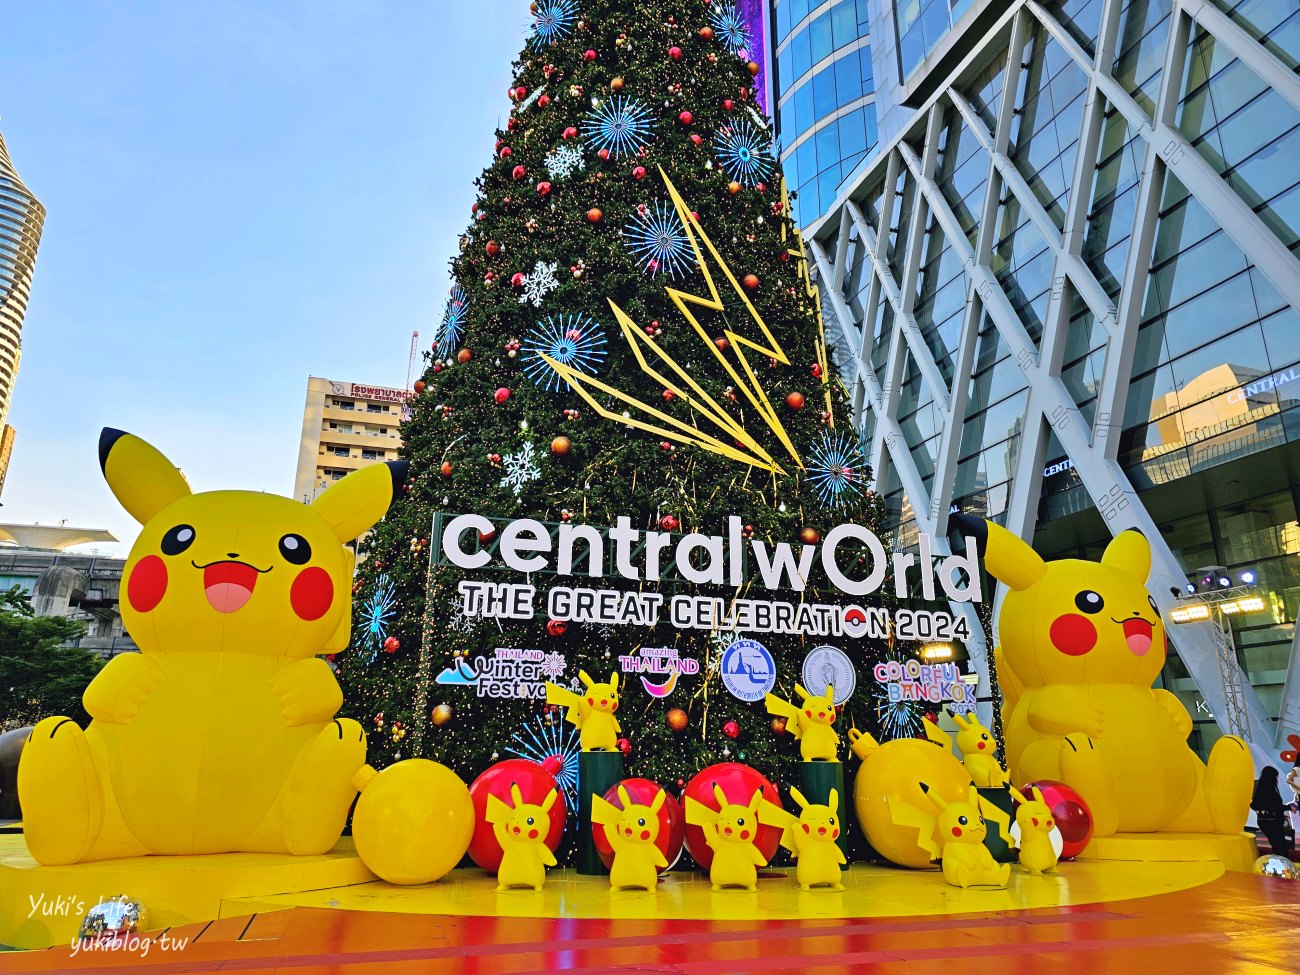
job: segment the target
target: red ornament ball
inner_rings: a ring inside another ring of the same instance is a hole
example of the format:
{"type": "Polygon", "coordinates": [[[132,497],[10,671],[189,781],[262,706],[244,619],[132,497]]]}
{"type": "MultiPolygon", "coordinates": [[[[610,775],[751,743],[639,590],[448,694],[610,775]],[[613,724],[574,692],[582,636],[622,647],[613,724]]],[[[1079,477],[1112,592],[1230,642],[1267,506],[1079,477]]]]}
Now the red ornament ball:
{"type": "Polygon", "coordinates": [[[734,740],[739,737],[741,731],[740,726],[736,721],[732,720],[725,723],[722,730],[727,737],[734,740]]]}
{"type": "Polygon", "coordinates": [[[729,339],[724,336],[715,338],[714,343],[717,349],[724,351],[729,348],[729,339]]]}
{"type": "Polygon", "coordinates": [[[526,276],[523,272],[515,272],[511,278],[511,285],[517,287],[521,287],[525,284],[526,276]]]}
{"type": "Polygon", "coordinates": [[[821,378],[823,375],[823,369],[820,363],[813,363],[810,367],[810,375],[814,378],[821,378]]]}
{"type": "Polygon", "coordinates": [[[679,60],[682,56],[682,51],[679,46],[675,46],[670,47],[668,53],[673,60],[679,60]]]}
{"type": "Polygon", "coordinates": [[[453,466],[449,461],[444,461],[441,465],[440,470],[443,477],[450,477],[453,472],[453,466]]]}
{"type": "Polygon", "coordinates": [[[666,713],[666,722],[669,729],[675,733],[680,733],[685,730],[688,724],[688,716],[686,712],[679,708],[673,708],[666,713]]]}
{"type": "Polygon", "coordinates": [[[510,388],[502,387],[496,390],[494,396],[496,404],[503,404],[510,397],[511,393],[510,388]]]}
{"type": "Polygon", "coordinates": [[[756,290],[760,284],[759,278],[754,273],[749,273],[743,277],[742,282],[747,289],[752,290],[756,290]]]}
{"type": "Polygon", "coordinates": [[[800,531],[800,539],[803,544],[808,545],[817,545],[820,541],[820,535],[814,528],[806,527],[800,531]]]}
{"type": "Polygon", "coordinates": [[[789,393],[785,399],[786,406],[792,410],[801,410],[805,405],[806,400],[802,393],[796,391],[789,393]]]}
{"type": "Polygon", "coordinates": [[[639,180],[644,178],[646,174],[646,170],[644,166],[635,166],[632,171],[632,175],[639,180]]]}
{"type": "Polygon", "coordinates": [[[383,642],[383,648],[386,653],[392,654],[397,652],[400,648],[400,642],[395,636],[390,636],[383,642]]]}
{"type": "Polygon", "coordinates": [[[680,123],[684,125],[690,125],[693,120],[693,114],[689,111],[682,111],[678,117],[680,123]]]}
{"type": "Polygon", "coordinates": [[[589,62],[595,61],[597,57],[597,52],[591,48],[583,52],[583,60],[589,62]]]}
{"type": "Polygon", "coordinates": [[[544,94],[538,98],[536,103],[539,107],[544,108],[550,103],[550,95],[544,94]]]}
{"type": "Polygon", "coordinates": [[[422,380],[417,380],[413,385],[413,391],[418,394],[423,392],[428,385],[422,380]]]}
{"type": "Polygon", "coordinates": [[[528,96],[528,89],[524,86],[520,85],[514,89],[514,95],[517,100],[522,100],[528,96]]]}
{"type": "MultiPolygon", "coordinates": [[[[684,789],[683,798],[692,798],[715,811],[721,809],[712,789],[715,784],[720,787],[729,804],[749,805],[756,791],[762,790],[764,798],[780,807],[781,801],[775,786],[759,772],[745,764],[727,762],[707,767],[692,778],[684,789]]],[[[707,870],[712,863],[713,851],[706,843],[703,828],[687,824],[685,843],[688,852],[702,868],[707,870]]],[[[759,825],[753,841],[763,857],[770,862],[778,847],[783,831],[779,826],[759,825]]]]}
{"type": "Polygon", "coordinates": [[[600,222],[603,218],[603,212],[600,208],[594,207],[587,211],[586,217],[589,222],[594,223],[600,222]]]}
{"type": "Polygon", "coordinates": [[[501,248],[500,244],[494,240],[489,240],[485,246],[485,250],[488,256],[493,257],[497,255],[500,252],[501,248]]]}
{"type": "Polygon", "coordinates": [[[707,41],[712,39],[715,34],[711,26],[703,26],[698,32],[698,36],[702,39],[707,41]]]}
{"type": "Polygon", "coordinates": [[[562,133],[562,139],[568,139],[577,137],[578,133],[578,129],[573,126],[567,126],[562,133]]]}
{"type": "Polygon", "coordinates": [[[571,450],[572,444],[571,440],[566,436],[561,435],[554,438],[551,443],[551,452],[557,456],[565,456],[569,454],[571,450]]]}
{"type": "Polygon", "coordinates": [[[457,361],[461,364],[467,364],[471,361],[473,356],[472,351],[468,348],[461,348],[457,354],[457,361]]]}
{"type": "Polygon", "coordinates": [[[722,101],[722,107],[726,110],[730,110],[734,108],[734,101],[729,98],[722,101]]]}
{"type": "Polygon", "coordinates": [[[620,737],[616,743],[619,750],[625,758],[630,756],[632,749],[630,741],[625,737],[620,737]]]}
{"type": "Polygon", "coordinates": [[[548,621],[546,628],[548,635],[552,637],[559,637],[564,635],[567,630],[567,622],[556,619],[552,619],[548,621]]]}
{"type": "Polygon", "coordinates": [[[508,157],[512,154],[512,149],[508,146],[502,146],[499,151],[499,157],[504,159],[508,157]]]}
{"type": "MultiPolygon", "coordinates": [[[[660,873],[673,867],[683,850],[686,823],[681,806],[673,796],[666,794],[658,813],[659,829],[655,843],[668,863],[668,867],[658,867],[660,873]]],[[[605,793],[604,799],[619,809],[624,808],[618,791],[621,785],[633,804],[650,806],[662,788],[657,783],[645,778],[631,778],[623,780],[605,793]]],[[[593,824],[593,838],[599,857],[607,869],[612,866],[614,854],[604,826],[593,824]]]]}
{"type": "Polygon", "coordinates": [[[526,168],[521,164],[515,166],[512,171],[512,175],[513,179],[518,180],[522,179],[526,174],[526,168]]]}
{"type": "Polygon", "coordinates": [[[701,144],[703,140],[702,136],[697,133],[692,133],[690,137],[691,141],[697,146],[701,144]]]}
{"type": "Polygon", "coordinates": [[[1072,859],[1084,851],[1091,839],[1093,828],[1093,822],[1090,810],[1082,796],[1067,784],[1051,780],[1039,780],[1023,787],[1020,791],[1027,797],[1031,795],[1032,788],[1036,786],[1040,790],[1062,836],[1063,844],[1060,859],[1072,859]]]}
{"type": "Polygon", "coordinates": [[[539,195],[544,196],[548,195],[551,190],[551,182],[543,181],[538,183],[536,188],[539,195]]]}
{"type": "MultiPolygon", "coordinates": [[[[503,852],[496,839],[492,825],[486,821],[487,795],[495,795],[508,805],[514,805],[511,796],[511,784],[518,784],[524,803],[541,804],[551,790],[558,788],[554,773],[541,764],[525,759],[508,759],[488,767],[470,786],[470,794],[475,808],[475,829],[469,848],[469,855],[480,868],[494,874],[499,869],[503,852]]],[[[558,797],[550,811],[551,827],[545,839],[546,845],[554,852],[562,840],[566,814],[564,793],[561,789],[558,797]]],[[[551,763],[557,772],[560,766],[551,763]]]]}
{"type": "Polygon", "coordinates": [[[661,517],[659,523],[662,530],[671,532],[677,529],[680,524],[679,520],[676,516],[669,514],[661,517]]]}

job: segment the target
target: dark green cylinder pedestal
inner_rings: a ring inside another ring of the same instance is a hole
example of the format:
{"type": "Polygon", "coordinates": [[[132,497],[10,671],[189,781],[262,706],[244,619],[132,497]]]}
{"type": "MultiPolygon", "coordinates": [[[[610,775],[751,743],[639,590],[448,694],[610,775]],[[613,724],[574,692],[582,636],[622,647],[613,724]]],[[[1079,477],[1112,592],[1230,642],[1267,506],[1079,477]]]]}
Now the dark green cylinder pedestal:
{"type": "Polygon", "coordinates": [[[623,778],[623,755],[618,751],[583,751],[579,755],[578,794],[579,798],[578,819],[578,873],[585,875],[602,875],[607,872],[599,856],[594,842],[591,819],[593,794],[602,796],[623,778]]]}
{"type": "MultiPolygon", "coordinates": [[[[984,844],[995,860],[1000,863],[1018,863],[1018,851],[1009,846],[1008,837],[1003,833],[1001,825],[990,819],[986,819],[988,830],[984,844]]],[[[1010,823],[1014,823],[1014,801],[1006,787],[1001,788],[984,788],[978,790],[982,799],[1006,813],[1010,823]]]]}
{"type": "MultiPolygon", "coordinates": [[[[807,801],[812,804],[829,804],[831,790],[836,789],[838,799],[836,811],[837,821],[840,825],[840,834],[836,842],[848,861],[849,857],[848,842],[849,838],[846,820],[847,799],[844,784],[843,764],[839,762],[813,761],[806,761],[801,764],[801,781],[800,790],[807,801]]],[[[796,815],[801,811],[796,808],[787,810],[796,815]]]]}

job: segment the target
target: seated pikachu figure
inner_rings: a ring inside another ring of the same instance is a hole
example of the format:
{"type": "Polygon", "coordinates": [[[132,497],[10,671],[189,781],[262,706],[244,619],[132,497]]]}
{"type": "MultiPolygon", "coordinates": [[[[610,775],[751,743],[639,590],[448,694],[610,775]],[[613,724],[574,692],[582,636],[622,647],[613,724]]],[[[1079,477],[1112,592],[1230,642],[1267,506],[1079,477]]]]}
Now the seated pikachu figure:
{"type": "Polygon", "coordinates": [[[351,779],[365,765],[366,737],[356,721],[334,718],[343,698],[330,666],[316,655],[348,647],[354,557],[344,545],[383,517],[405,475],[405,464],[376,465],[351,473],[309,504],[255,491],[218,491],[194,494],[176,467],[145,440],[106,428],[99,443],[100,465],[115,496],[142,527],[124,569],[120,612],[141,653],[115,656],[91,682],[82,699],[93,720],[84,732],[69,718],[49,717],[35,727],[22,755],[19,782],[27,845],[33,857],[46,865],[153,854],[212,854],[238,851],[303,854],[323,854],[338,840],[356,790],[351,779]]]}
{"type": "Polygon", "coordinates": [[[545,842],[550,829],[550,810],[558,799],[558,790],[552,789],[540,805],[525,803],[518,785],[512,782],[511,790],[512,807],[490,793],[487,800],[486,821],[492,825],[495,836],[504,853],[497,872],[498,892],[521,887],[540,892],[546,883],[546,866],[557,866],[556,858],[545,842]]]}
{"type": "Polygon", "coordinates": [[[567,708],[567,720],[580,731],[580,746],[583,751],[617,751],[617,740],[622,728],[614,715],[618,707],[618,672],[612,673],[608,683],[597,683],[583,671],[578,675],[587,690],[581,695],[550,682],[546,684],[548,704],[567,708]]]}
{"type": "Polygon", "coordinates": [[[668,868],[668,861],[656,843],[660,827],[659,814],[667,795],[661,788],[649,806],[634,804],[625,787],[620,784],[617,789],[621,810],[597,794],[592,796],[592,822],[602,824],[615,856],[610,871],[610,884],[613,889],[638,888],[653,892],[657,890],[659,868],[668,868]]]}
{"type": "Polygon", "coordinates": [[[1173,693],[1151,687],[1166,661],[1166,641],[1161,615],[1145,584],[1151,569],[1151,547],[1141,532],[1121,531],[1106,548],[1100,562],[1071,559],[1046,562],[1014,534],[991,522],[955,515],[952,522],[978,542],[988,571],[1008,587],[999,618],[1000,643],[994,654],[1004,698],[1003,721],[1009,766],[1016,781],[1053,780],[1065,782],[1084,796],[1093,815],[1094,836],[1162,831],[1239,834],[1248,815],[1254,772],[1246,742],[1231,734],[1217,740],[1206,767],[1186,743],[1193,721],[1173,693]]]}
{"type": "Polygon", "coordinates": [[[1004,788],[1008,781],[1007,774],[994,755],[995,745],[991,732],[979,720],[975,712],[965,716],[955,712],[949,712],[958,729],[957,746],[961,750],[964,766],[977,788],[1004,788]]]}
{"type": "Polygon", "coordinates": [[[837,842],[841,830],[837,815],[839,797],[836,789],[831,788],[828,804],[810,803],[797,788],[791,787],[790,795],[801,808],[799,818],[784,812],[785,830],[781,842],[797,859],[796,880],[802,890],[809,891],[816,887],[837,891],[843,890],[841,868],[847,861],[837,842]]]}
{"type": "Polygon", "coordinates": [[[833,726],[836,716],[833,687],[828,686],[825,695],[814,695],[797,683],[794,689],[803,701],[803,708],[796,707],[791,703],[770,693],[765,696],[768,713],[787,718],[787,729],[800,742],[801,756],[804,761],[820,761],[838,762],[839,736],[833,726]]]}
{"type": "MultiPolygon", "coordinates": [[[[939,812],[935,829],[921,829],[921,843],[928,843],[933,857],[942,860],[942,871],[945,879],[950,885],[963,888],[978,886],[1006,887],[1010,875],[1011,865],[997,863],[983,842],[988,834],[984,815],[1003,816],[995,807],[981,800],[975,786],[970,786],[967,800],[948,802],[922,782],[921,788],[939,812]]],[[[1007,832],[1009,823],[1003,823],[1003,834],[1007,832]]]]}
{"type": "Polygon", "coordinates": [[[748,806],[730,803],[722,789],[714,783],[714,796],[721,809],[715,811],[690,796],[686,796],[685,815],[688,824],[701,827],[708,845],[714,854],[710,868],[712,890],[719,891],[729,887],[740,887],[752,892],[757,890],[757,867],[767,866],[767,860],[753,843],[760,824],[784,826],[788,814],[764,799],[762,789],[756,790],[748,806]]]}
{"type": "Polygon", "coordinates": [[[1015,823],[1011,828],[1011,836],[1019,850],[1019,861],[1028,873],[1035,876],[1055,871],[1063,844],[1061,833],[1056,827],[1052,813],[1037,786],[1031,788],[1032,798],[1028,798],[1015,788],[1010,786],[1009,791],[1018,804],[1015,811],[1015,823]]]}

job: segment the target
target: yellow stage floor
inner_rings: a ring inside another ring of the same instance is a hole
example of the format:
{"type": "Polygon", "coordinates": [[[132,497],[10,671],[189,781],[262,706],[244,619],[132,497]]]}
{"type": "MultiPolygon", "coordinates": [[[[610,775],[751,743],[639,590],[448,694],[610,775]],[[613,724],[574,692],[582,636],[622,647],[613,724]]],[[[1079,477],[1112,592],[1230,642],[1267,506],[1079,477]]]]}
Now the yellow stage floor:
{"type": "Polygon", "coordinates": [[[954,888],[947,885],[939,872],[859,864],[845,872],[845,891],[800,891],[793,880],[793,871],[774,871],[760,880],[757,893],[732,890],[713,892],[705,875],[692,872],[671,872],[656,893],[637,891],[611,892],[605,877],[582,876],[571,870],[552,871],[543,893],[521,890],[496,893],[495,879],[476,869],[457,870],[436,884],[403,888],[380,881],[303,893],[222,899],[222,915],[256,913],[299,906],[404,913],[481,916],[634,919],[757,920],[892,917],[1033,909],[1134,899],[1188,889],[1222,877],[1225,868],[1219,863],[1154,863],[1079,861],[1063,864],[1058,875],[1031,876],[1015,866],[1008,890],[954,888]]]}

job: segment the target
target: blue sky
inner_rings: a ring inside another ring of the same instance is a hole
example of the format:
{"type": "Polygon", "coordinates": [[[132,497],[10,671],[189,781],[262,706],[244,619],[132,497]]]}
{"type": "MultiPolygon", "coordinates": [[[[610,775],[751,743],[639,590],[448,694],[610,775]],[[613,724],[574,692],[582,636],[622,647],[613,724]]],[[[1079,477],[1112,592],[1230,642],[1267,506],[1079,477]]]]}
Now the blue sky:
{"type": "Polygon", "coordinates": [[[417,328],[426,347],[450,286],[447,262],[469,220],[474,178],[491,158],[494,126],[508,113],[507,86],[530,19],[521,0],[213,0],[206,2],[45,0],[6,5],[0,49],[0,127],[22,179],[47,208],[10,421],[18,431],[0,521],[106,527],[128,544],[137,530],[101,480],[96,457],[98,431],[107,424],[139,434],[165,451],[199,491],[229,487],[291,493],[307,376],[399,386],[405,382],[410,333],[417,328]]]}

